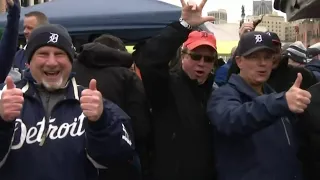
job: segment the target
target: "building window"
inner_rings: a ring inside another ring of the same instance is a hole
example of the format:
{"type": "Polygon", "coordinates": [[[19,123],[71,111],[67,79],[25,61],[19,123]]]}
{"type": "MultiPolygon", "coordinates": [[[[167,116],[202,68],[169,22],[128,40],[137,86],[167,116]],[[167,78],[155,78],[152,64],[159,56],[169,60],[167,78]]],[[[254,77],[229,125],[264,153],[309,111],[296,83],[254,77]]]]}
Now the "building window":
{"type": "Polygon", "coordinates": [[[26,7],[29,6],[28,1],[29,0],[21,0],[21,5],[22,7],[26,7]]]}
{"type": "Polygon", "coordinates": [[[34,0],[34,4],[39,4],[40,2],[40,0],[34,0]]]}

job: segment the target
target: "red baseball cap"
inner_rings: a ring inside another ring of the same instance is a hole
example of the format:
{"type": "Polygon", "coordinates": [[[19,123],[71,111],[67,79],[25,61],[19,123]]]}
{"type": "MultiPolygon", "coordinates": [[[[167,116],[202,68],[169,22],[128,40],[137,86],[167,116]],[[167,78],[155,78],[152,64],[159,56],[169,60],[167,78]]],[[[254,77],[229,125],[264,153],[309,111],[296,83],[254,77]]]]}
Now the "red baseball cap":
{"type": "Polygon", "coordinates": [[[216,38],[215,38],[214,34],[204,31],[194,31],[190,33],[186,42],[184,42],[183,46],[189,48],[187,49],[192,50],[200,46],[205,45],[209,46],[216,50],[217,50],[216,42],[216,38]]]}

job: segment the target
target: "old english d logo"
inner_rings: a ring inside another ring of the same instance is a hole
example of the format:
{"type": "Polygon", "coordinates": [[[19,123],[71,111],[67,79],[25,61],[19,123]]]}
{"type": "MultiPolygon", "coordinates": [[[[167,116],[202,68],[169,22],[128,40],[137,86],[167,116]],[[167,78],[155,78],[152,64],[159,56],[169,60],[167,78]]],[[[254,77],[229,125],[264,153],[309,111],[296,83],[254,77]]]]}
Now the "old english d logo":
{"type": "Polygon", "coordinates": [[[209,36],[207,32],[201,32],[202,34],[201,38],[202,37],[203,38],[207,38],[209,36]]]}
{"type": "Polygon", "coordinates": [[[55,33],[50,33],[51,37],[50,35],[49,39],[47,43],[57,43],[59,38],[59,35],[55,33]]]}

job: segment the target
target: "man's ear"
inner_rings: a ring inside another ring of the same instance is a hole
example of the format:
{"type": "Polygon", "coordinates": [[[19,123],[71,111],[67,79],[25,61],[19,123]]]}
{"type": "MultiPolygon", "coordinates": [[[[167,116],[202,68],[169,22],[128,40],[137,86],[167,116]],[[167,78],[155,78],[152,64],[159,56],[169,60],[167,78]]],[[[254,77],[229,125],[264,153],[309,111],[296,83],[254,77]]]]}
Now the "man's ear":
{"type": "Polygon", "coordinates": [[[237,56],[236,55],[235,60],[236,63],[240,70],[241,68],[242,70],[242,61],[243,61],[241,56],[237,56]]]}

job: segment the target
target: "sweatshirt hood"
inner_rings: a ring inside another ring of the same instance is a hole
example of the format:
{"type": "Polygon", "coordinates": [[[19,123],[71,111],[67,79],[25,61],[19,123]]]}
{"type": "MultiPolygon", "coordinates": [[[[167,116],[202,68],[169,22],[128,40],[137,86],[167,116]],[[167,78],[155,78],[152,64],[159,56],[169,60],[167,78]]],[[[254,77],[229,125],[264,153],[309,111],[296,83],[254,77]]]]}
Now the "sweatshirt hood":
{"type": "Polygon", "coordinates": [[[114,49],[102,44],[98,43],[89,43],[83,45],[80,50],[80,53],[78,57],[78,61],[88,67],[98,68],[113,67],[123,67],[130,68],[133,63],[133,59],[131,54],[127,52],[114,49]]]}

